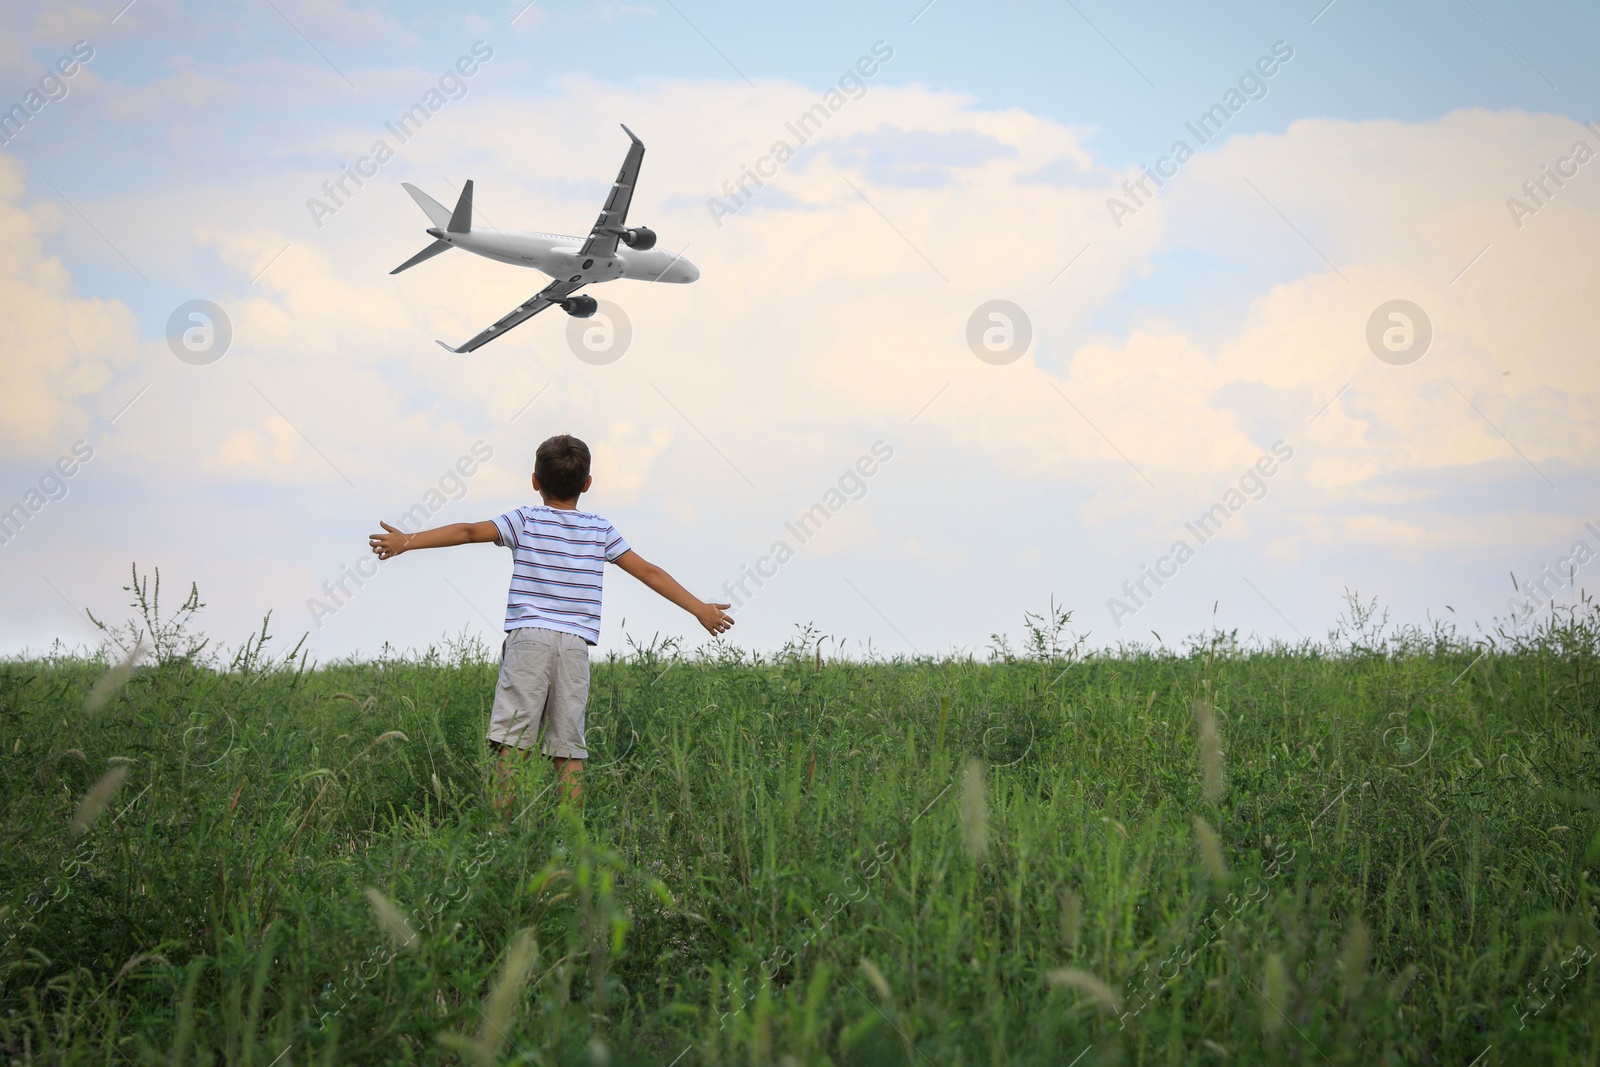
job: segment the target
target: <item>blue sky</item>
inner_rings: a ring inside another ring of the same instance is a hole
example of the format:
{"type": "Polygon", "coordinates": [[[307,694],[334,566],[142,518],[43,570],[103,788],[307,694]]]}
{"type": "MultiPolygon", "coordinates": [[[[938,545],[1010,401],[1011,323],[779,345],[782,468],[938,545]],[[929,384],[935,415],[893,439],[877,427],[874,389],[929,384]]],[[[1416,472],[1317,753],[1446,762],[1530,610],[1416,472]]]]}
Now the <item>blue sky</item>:
{"type": "MultiPolygon", "coordinates": [[[[1218,620],[1264,637],[1321,636],[1337,617],[1344,587],[1379,594],[1410,622],[1448,613],[1469,628],[1505,614],[1509,579],[1571,556],[1596,497],[1594,330],[1596,177],[1584,165],[1518,226],[1506,201],[1593,133],[1599,12],[1572,4],[1238,4],[1220,12],[1173,4],[819,5],[618,4],[366,5],[350,0],[275,0],[230,7],[142,0],[126,10],[15,4],[1,17],[0,100],[17,101],[79,40],[95,54],[0,152],[0,204],[16,237],[0,279],[9,345],[0,507],[19,502],[76,440],[96,442],[94,458],[0,550],[5,648],[93,641],[82,610],[115,614],[130,560],[200,584],[222,640],[266,612],[325,656],[423,642],[463,629],[492,638],[507,560],[490,552],[405,557],[328,621],[307,610],[381,517],[406,509],[478,440],[497,454],[438,521],[483,517],[521,502],[534,444],[567,428],[597,441],[596,509],[706,597],[737,577],[875,441],[891,441],[896,458],[739,612],[741,639],[768,648],[809,620],[859,653],[978,649],[1056,596],[1096,642],[1176,640],[1218,620]],[[635,346],[611,367],[584,365],[566,348],[566,322],[542,316],[465,362],[444,361],[432,338],[463,339],[534,291],[535,274],[450,254],[393,280],[386,272],[427,242],[402,180],[449,202],[473,176],[482,221],[569,233],[586,227],[625,146],[621,121],[649,144],[635,216],[702,267],[703,280],[679,292],[603,286],[634,322],[635,346]],[[812,143],[734,216],[717,220],[706,206],[877,42],[893,51],[812,143]],[[494,53],[379,173],[318,227],[307,205],[476,43],[494,53]],[[1170,582],[1130,603],[1124,588],[1280,439],[1296,456],[1170,582]],[[982,364],[961,341],[969,312],[995,297],[1016,301],[1031,315],[1035,342],[1017,363],[982,364]],[[1378,305],[1402,297],[1428,309],[1436,335],[1420,363],[1390,367],[1366,351],[1365,324],[1378,305]],[[172,309],[197,298],[229,309],[234,347],[214,366],[179,363],[164,339],[172,309]],[[1204,147],[1185,129],[1276,47],[1293,52],[1204,147]],[[1120,220],[1107,207],[1182,137],[1201,150],[1148,202],[1120,220]]],[[[697,640],[689,621],[614,575],[603,647],[655,630],[697,640]]]]}

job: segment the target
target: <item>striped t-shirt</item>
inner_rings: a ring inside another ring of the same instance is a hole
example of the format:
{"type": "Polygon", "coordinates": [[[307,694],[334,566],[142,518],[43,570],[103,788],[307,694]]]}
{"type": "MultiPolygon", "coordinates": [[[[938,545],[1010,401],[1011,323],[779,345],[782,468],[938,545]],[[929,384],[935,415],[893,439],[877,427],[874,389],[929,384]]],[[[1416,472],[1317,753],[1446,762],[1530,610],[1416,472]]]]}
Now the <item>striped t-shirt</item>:
{"type": "Polygon", "coordinates": [[[604,563],[614,561],[631,549],[607,519],[589,512],[539,506],[525,506],[494,519],[502,544],[513,551],[514,565],[509,589],[505,629],[540,627],[578,635],[591,645],[598,643],[604,563]]]}

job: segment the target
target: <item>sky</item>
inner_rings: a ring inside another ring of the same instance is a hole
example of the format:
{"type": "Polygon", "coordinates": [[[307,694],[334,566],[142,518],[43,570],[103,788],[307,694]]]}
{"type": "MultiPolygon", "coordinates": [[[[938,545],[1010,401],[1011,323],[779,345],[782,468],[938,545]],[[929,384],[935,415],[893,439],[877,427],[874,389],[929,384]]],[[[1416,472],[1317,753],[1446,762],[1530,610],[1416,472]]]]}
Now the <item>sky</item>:
{"type": "MultiPolygon", "coordinates": [[[[1476,636],[1577,596],[1599,571],[1600,213],[1600,10],[1575,3],[1321,1],[1267,4],[933,3],[782,5],[590,2],[367,4],[354,0],[110,0],[104,5],[11,3],[0,18],[0,505],[0,654],[98,644],[94,619],[125,618],[130,567],[160,571],[167,602],[198,585],[204,629],[226,650],[270,618],[280,648],[301,638],[320,661],[468,636],[498,642],[511,554],[482,544],[374,563],[366,542],[380,520],[479,521],[530,503],[534,448],[555,432],[580,435],[594,450],[593,509],[702,598],[735,603],[737,644],[771,651],[809,625],[831,656],[982,654],[1057,607],[1088,647],[1183,645],[1213,627],[1263,641],[1325,639],[1356,592],[1407,625],[1445,620],[1476,636]],[[585,234],[628,147],[624,123],[648,146],[629,218],[700,269],[692,286],[615,281],[590,288],[602,312],[586,322],[552,309],[469,355],[446,352],[544,287],[540,273],[453,251],[391,276],[431,239],[403,181],[449,205],[474,180],[474,226],[585,234]]],[[[706,636],[690,618],[613,568],[597,655],[671,638],[697,648],[706,636]]]]}

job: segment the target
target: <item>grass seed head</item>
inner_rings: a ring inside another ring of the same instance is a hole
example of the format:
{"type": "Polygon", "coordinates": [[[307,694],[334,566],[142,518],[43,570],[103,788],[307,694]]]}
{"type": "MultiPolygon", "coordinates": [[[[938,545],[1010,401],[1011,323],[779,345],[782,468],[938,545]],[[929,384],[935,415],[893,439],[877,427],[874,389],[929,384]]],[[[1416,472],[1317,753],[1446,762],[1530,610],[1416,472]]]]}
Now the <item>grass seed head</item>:
{"type": "Polygon", "coordinates": [[[1220,839],[1217,833],[1203,818],[1196,816],[1193,821],[1195,835],[1201,858],[1211,880],[1213,890],[1219,892],[1226,883],[1227,871],[1220,839]]]}
{"type": "Polygon", "coordinates": [[[146,650],[142,638],[119,663],[112,666],[96,683],[85,702],[85,712],[94,713],[106,705],[126,683],[133,673],[135,666],[146,650]]]}
{"type": "Polygon", "coordinates": [[[128,776],[130,765],[118,763],[90,788],[79,805],[73,819],[74,829],[80,834],[86,832],[103,810],[128,776]]]}
{"type": "Polygon", "coordinates": [[[1198,732],[1200,766],[1206,798],[1213,804],[1220,802],[1223,791],[1222,764],[1222,750],[1214,710],[1209,702],[1203,700],[1195,702],[1194,711],[1198,732]]]}
{"type": "Polygon", "coordinates": [[[141,964],[147,961],[158,962],[162,965],[170,968],[172,964],[162,955],[154,953],[145,953],[141,952],[133,955],[122,966],[119,970],[114,981],[119,981],[141,964]]]}
{"type": "Polygon", "coordinates": [[[1261,993],[1267,1002],[1261,1009],[1262,1028],[1266,1033],[1274,1033],[1282,1027],[1285,1020],[1289,993],[1289,981],[1283,958],[1280,953],[1270,953],[1265,961],[1261,993]]]}
{"type": "Polygon", "coordinates": [[[981,863],[986,853],[987,843],[987,821],[984,766],[981,760],[971,758],[966,765],[963,805],[963,818],[967,848],[974,861],[981,863]]]}
{"type": "Polygon", "coordinates": [[[401,911],[382,893],[374,887],[367,887],[365,894],[372,906],[376,915],[397,947],[404,949],[413,948],[417,941],[417,935],[401,911]]]}
{"type": "Polygon", "coordinates": [[[522,930],[513,941],[503,970],[491,991],[483,1028],[480,1034],[480,1044],[492,1058],[500,1049],[513,1022],[524,985],[537,956],[537,948],[531,930],[522,930]]]}
{"type": "Polygon", "coordinates": [[[1420,969],[1414,965],[1407,965],[1394,980],[1391,984],[1389,992],[1390,999],[1395,1002],[1401,1001],[1409,991],[1409,987],[1420,973],[1420,969]]]}
{"type": "Polygon", "coordinates": [[[869,958],[863,957],[860,964],[862,970],[881,998],[887,1002],[893,1000],[892,989],[881,971],[869,958]]]}
{"type": "Polygon", "coordinates": [[[1348,1004],[1358,995],[1365,980],[1369,941],[1369,931],[1361,917],[1356,917],[1351,923],[1341,955],[1341,966],[1343,973],[1343,1002],[1348,1004]]]}
{"type": "Polygon", "coordinates": [[[1075,891],[1067,890],[1061,894],[1061,931],[1064,944],[1069,951],[1076,950],[1082,915],[1082,906],[1081,899],[1075,891]]]}
{"type": "Polygon", "coordinates": [[[1074,967],[1066,967],[1050,971],[1047,975],[1047,979],[1052,985],[1065,986],[1088,995],[1110,1014],[1117,1014],[1120,1004],[1119,999],[1106,983],[1091,973],[1074,967]]]}
{"type": "Polygon", "coordinates": [[[538,949],[531,930],[522,930],[513,941],[500,975],[491,989],[485,1009],[480,1009],[483,1021],[476,1039],[451,1032],[436,1033],[436,1041],[466,1059],[487,1066],[496,1062],[502,1048],[508,1039],[508,1028],[512,1025],[527,977],[538,956],[538,949]]]}

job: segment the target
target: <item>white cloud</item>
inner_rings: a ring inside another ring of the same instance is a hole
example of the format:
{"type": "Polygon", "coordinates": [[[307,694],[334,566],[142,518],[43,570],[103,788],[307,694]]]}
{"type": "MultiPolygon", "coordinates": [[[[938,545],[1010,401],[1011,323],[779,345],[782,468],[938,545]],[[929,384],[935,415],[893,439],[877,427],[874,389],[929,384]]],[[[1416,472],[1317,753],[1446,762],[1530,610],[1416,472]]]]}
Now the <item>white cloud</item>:
{"type": "Polygon", "coordinates": [[[58,258],[44,254],[44,241],[60,215],[50,208],[30,212],[20,205],[27,172],[20,162],[0,157],[0,226],[8,236],[0,246],[0,346],[8,355],[0,372],[0,447],[7,457],[54,451],[85,432],[99,393],[111,382],[116,368],[129,362],[138,346],[137,324],[128,309],[120,303],[76,294],[70,273],[58,258]]]}
{"type": "MultiPolygon", "coordinates": [[[[820,137],[720,228],[703,206],[818,98],[806,86],[688,81],[627,85],[569,77],[530,101],[483,76],[468,100],[445,110],[320,231],[247,219],[198,227],[191,246],[224,265],[214,293],[234,320],[234,350],[212,369],[167,368],[124,452],[151,483],[294,488],[326,514],[404,505],[441,463],[481,436],[497,449],[464,507],[491,507],[524,493],[534,444],[549,431],[583,434],[596,450],[596,507],[622,510],[691,559],[708,525],[731,560],[752,549],[876,436],[902,449],[855,517],[841,515],[813,557],[838,561],[893,545],[910,575],[969,569],[970,545],[889,487],[923,463],[968,496],[1037,516],[1041,492],[1068,498],[1078,553],[1164,548],[1181,521],[1212,502],[1277,437],[1291,441],[1297,455],[1228,538],[1262,540],[1265,558],[1305,558],[1309,545],[1361,544],[1395,556],[1444,548],[1489,556],[1517,543],[1517,523],[1457,522],[1458,489],[1482,471],[1533,485],[1515,504],[1554,524],[1571,500],[1550,497],[1516,450],[1551,477],[1600,464],[1595,411],[1600,371],[1585,347],[1597,330],[1595,228],[1600,174],[1584,171],[1519,231],[1503,201],[1586,130],[1555,116],[1470,111],[1423,123],[1300,121],[1281,134],[1236,138],[1196,159],[1157,203],[1115,229],[1104,205],[1117,186],[1070,128],[1015,110],[985,112],[959,94],[877,85],[831,118],[820,137]],[[565,319],[551,311],[470,356],[445,355],[432,340],[464,340],[544,284],[543,276],[451,252],[395,278],[386,271],[425,244],[424,221],[397,185],[408,179],[449,203],[462,179],[476,178],[479,219],[507,228],[582,229],[626,147],[621,118],[650,145],[633,215],[703,269],[692,287],[619,283],[601,291],[632,317],[634,346],[619,364],[589,368],[565,350],[565,319]],[[980,364],[964,346],[966,315],[993,296],[1018,301],[1034,319],[1034,351],[1006,368],[980,364]],[[1392,297],[1417,301],[1434,321],[1433,349],[1409,368],[1378,363],[1364,343],[1367,316],[1392,297]],[[1223,263],[1243,298],[1224,326],[1195,327],[1214,291],[1207,260],[1223,263]],[[1042,184],[1036,177],[1064,160],[1102,184],[1042,184]],[[919,178],[917,145],[937,147],[938,181],[919,178]],[[248,281],[289,245],[256,286],[248,281]]],[[[29,353],[6,390],[8,450],[55,446],[88,416],[137,337],[125,308],[73,296],[64,268],[43,256],[36,217],[21,211],[21,168],[10,167],[0,206],[15,240],[0,255],[11,348],[29,353]]],[[[259,189],[314,191],[325,175],[286,161],[253,180],[259,189]]],[[[326,123],[306,135],[319,144],[362,144],[372,131],[326,123]]],[[[1033,535],[1013,553],[1017,569],[1062,566],[1033,535]]],[[[171,217],[156,193],[122,203],[120,215],[171,217]]],[[[277,566],[324,574],[287,543],[277,566]]],[[[200,201],[251,198],[233,186],[195,192],[200,201]]]]}

